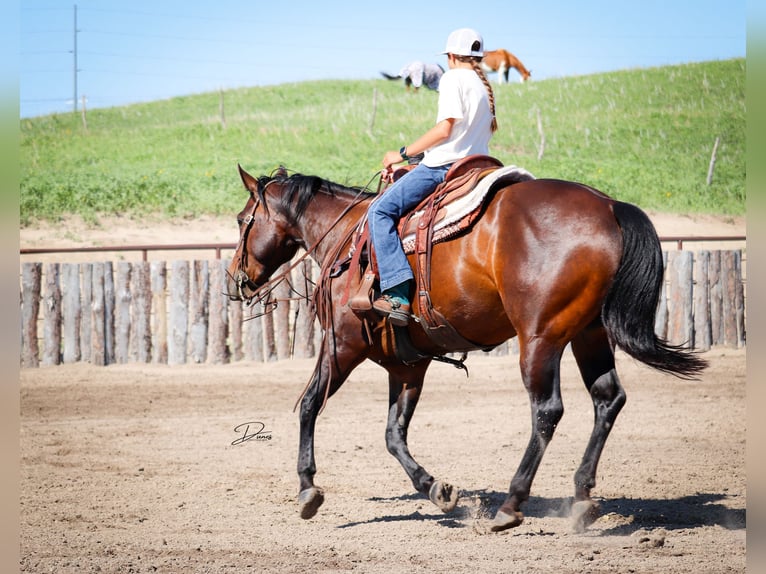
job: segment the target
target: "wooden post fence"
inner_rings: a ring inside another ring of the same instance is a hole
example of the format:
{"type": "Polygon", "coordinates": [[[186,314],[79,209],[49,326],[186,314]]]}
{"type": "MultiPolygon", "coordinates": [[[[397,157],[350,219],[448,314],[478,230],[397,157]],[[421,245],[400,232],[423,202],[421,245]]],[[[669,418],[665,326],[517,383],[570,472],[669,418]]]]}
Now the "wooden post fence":
{"type": "MultiPolygon", "coordinates": [[[[292,271],[292,278],[273,289],[271,302],[246,304],[231,301],[225,296],[227,260],[209,260],[160,262],[50,263],[22,263],[20,276],[21,332],[21,367],[81,362],[103,365],[132,362],[179,365],[189,362],[218,364],[243,360],[259,362],[315,356],[321,341],[322,331],[308,310],[312,282],[318,274],[316,264],[307,260],[292,271]]],[[[665,277],[655,320],[655,332],[672,343],[704,351],[716,345],[736,348],[745,346],[745,291],[741,250],[664,252],[665,277]]],[[[499,346],[495,354],[519,353],[517,344],[499,346]]]]}

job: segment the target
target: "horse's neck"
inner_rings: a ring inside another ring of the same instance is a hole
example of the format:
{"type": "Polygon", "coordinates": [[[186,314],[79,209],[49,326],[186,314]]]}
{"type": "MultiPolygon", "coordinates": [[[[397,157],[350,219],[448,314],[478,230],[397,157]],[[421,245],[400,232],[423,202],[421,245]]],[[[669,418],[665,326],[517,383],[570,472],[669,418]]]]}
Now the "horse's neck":
{"type": "Polygon", "coordinates": [[[347,238],[365,212],[368,205],[367,201],[351,207],[353,199],[342,196],[335,197],[320,194],[315,197],[299,223],[299,233],[305,244],[306,250],[313,250],[311,255],[320,264],[329,256],[337,251],[339,242],[347,238]]]}

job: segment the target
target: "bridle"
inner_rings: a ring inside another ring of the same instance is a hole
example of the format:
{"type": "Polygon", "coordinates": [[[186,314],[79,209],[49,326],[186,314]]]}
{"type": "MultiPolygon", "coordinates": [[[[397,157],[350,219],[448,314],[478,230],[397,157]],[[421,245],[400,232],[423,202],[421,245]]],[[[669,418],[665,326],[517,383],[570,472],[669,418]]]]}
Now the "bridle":
{"type": "MultiPolygon", "coordinates": [[[[247,239],[253,224],[255,212],[260,202],[260,189],[259,192],[259,197],[254,196],[253,204],[250,211],[244,218],[241,224],[245,224],[245,228],[241,235],[240,240],[237,246],[237,251],[240,255],[237,268],[232,278],[237,288],[237,295],[243,300],[251,302],[260,288],[255,282],[251,280],[246,271],[248,254],[246,249],[247,239]],[[246,287],[252,291],[253,295],[249,297],[244,295],[243,287],[246,287]]],[[[264,200],[264,206],[268,215],[268,210],[264,200]]],[[[259,183],[259,189],[261,184],[259,183]]]]}
{"type": "Polygon", "coordinates": [[[267,216],[271,217],[265,197],[265,189],[276,181],[272,179],[264,184],[259,179],[257,194],[253,196],[253,203],[247,215],[243,218],[242,223],[245,227],[241,234],[240,240],[237,246],[237,250],[240,254],[236,270],[232,278],[237,288],[237,294],[239,298],[245,301],[250,305],[262,301],[278,284],[289,276],[292,270],[302,263],[305,259],[314,253],[319,245],[345,216],[348,212],[365,199],[364,194],[367,188],[361,188],[352,200],[336,218],[333,222],[301,256],[293,260],[291,264],[282,272],[259,285],[249,277],[246,270],[248,261],[247,240],[253,224],[257,208],[262,203],[267,216]],[[243,290],[245,286],[253,293],[247,297],[243,290]]]}

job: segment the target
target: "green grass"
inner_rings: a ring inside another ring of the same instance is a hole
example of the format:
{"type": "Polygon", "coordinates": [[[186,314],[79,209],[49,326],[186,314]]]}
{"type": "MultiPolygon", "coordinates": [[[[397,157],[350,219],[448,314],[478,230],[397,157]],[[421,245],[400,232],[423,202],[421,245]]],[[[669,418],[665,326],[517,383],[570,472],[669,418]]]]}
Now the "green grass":
{"type": "MultiPolygon", "coordinates": [[[[269,173],[279,165],[349,185],[365,185],[379,168],[383,153],[412,141],[434,123],[438,95],[434,92],[406,93],[398,81],[319,81],[229,91],[224,94],[225,126],[221,121],[219,92],[87,112],[87,131],[79,114],[63,114],[20,120],[20,197],[21,225],[74,213],[95,221],[100,214],[159,215],[165,217],[192,217],[202,214],[233,214],[241,208],[245,195],[236,170],[237,163],[255,175],[269,173]]],[[[523,166],[538,176],[580,181],[646,209],[678,213],[745,214],[745,60],[739,59],[505,85],[494,84],[500,128],[491,142],[491,152],[505,163],[523,166]],[[720,139],[712,185],[705,184],[715,137],[720,139]],[[545,139],[544,154],[539,160],[538,113],[545,139]]]]}

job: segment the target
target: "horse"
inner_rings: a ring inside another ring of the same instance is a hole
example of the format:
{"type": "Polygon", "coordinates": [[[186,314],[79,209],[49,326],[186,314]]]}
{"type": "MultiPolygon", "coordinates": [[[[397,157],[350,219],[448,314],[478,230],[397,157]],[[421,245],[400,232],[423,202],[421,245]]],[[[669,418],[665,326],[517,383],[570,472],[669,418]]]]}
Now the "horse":
{"type": "Polygon", "coordinates": [[[515,55],[504,49],[489,51],[485,51],[481,64],[484,71],[488,73],[497,72],[499,83],[508,83],[509,79],[509,72],[511,68],[515,68],[521,76],[521,83],[526,81],[530,78],[531,73],[515,55]]]}
{"type": "Polygon", "coordinates": [[[440,65],[432,63],[425,63],[421,61],[414,61],[405,65],[400,71],[398,75],[393,75],[381,71],[381,75],[388,80],[396,80],[403,79],[406,90],[409,91],[411,86],[416,91],[423,85],[432,90],[438,91],[439,83],[444,71],[440,65]]]}
{"type": "MultiPolygon", "coordinates": [[[[599,517],[599,504],[591,498],[602,449],[627,397],[615,369],[615,350],[618,346],[630,356],[662,372],[693,380],[707,365],[696,352],[672,345],[655,334],[654,320],[663,278],[663,256],[655,229],[644,211],[581,183],[552,179],[534,179],[508,184],[500,180],[491,189],[472,227],[431,247],[430,301],[472,348],[489,350],[517,336],[521,377],[528,394],[532,423],[529,441],[506,496],[489,524],[491,532],[519,526],[524,518],[521,506],[528,499],[533,479],[564,410],[560,388],[560,359],[569,344],[596,412],[592,433],[575,477],[571,517],[574,530],[583,531],[599,517]]],[[[447,481],[435,478],[412,457],[407,444],[408,427],[419,400],[427,369],[433,360],[459,348],[436,344],[421,327],[419,298],[413,298],[412,319],[406,327],[392,327],[387,319],[373,314],[359,315],[343,303],[349,285],[360,279],[335,264],[349,252],[359,225],[375,195],[364,188],[349,187],[314,176],[282,171],[256,178],[239,166],[240,175],[249,196],[237,218],[240,238],[228,270],[227,289],[231,300],[261,301],[280,277],[277,271],[301,250],[320,264],[325,281],[318,282],[313,299],[324,334],[313,373],[299,400],[298,506],[302,519],[313,518],[324,501],[325,491],[315,484],[314,434],[317,418],[327,400],[335,394],[356,366],[370,359],[388,371],[389,399],[385,438],[388,451],[399,461],[415,489],[447,513],[457,506],[459,490],[447,481]],[[405,364],[397,355],[393,329],[402,329],[419,352],[417,360],[405,364]]]]}

